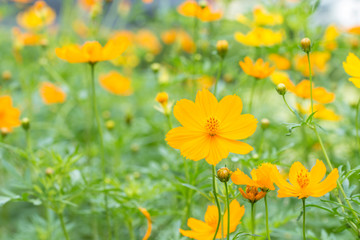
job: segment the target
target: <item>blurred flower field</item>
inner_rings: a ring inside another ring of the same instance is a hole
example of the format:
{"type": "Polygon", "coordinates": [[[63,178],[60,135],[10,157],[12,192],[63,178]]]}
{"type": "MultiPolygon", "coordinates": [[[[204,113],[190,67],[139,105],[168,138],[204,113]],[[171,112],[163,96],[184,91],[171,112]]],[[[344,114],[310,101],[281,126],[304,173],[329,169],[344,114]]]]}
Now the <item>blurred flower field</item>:
{"type": "Polygon", "coordinates": [[[235,239],[299,239],[344,240],[360,238],[360,45],[360,25],[315,24],[314,18],[321,4],[320,0],[241,1],[231,0],[74,0],[52,1],[30,0],[1,0],[0,5],[0,161],[0,240],[112,240],[235,239]]]}

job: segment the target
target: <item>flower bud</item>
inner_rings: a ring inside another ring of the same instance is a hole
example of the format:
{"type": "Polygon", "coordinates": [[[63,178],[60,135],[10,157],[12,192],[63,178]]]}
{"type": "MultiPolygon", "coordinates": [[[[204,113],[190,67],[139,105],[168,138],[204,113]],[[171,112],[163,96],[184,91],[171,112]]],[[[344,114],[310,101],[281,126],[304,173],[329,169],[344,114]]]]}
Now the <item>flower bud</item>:
{"type": "Polygon", "coordinates": [[[223,58],[226,56],[228,49],[228,42],[225,40],[219,40],[216,45],[217,52],[220,57],[223,58]]]}
{"type": "Polygon", "coordinates": [[[5,136],[6,138],[9,133],[9,130],[6,128],[1,128],[0,130],[2,138],[5,139],[5,136]]]}
{"type": "Polygon", "coordinates": [[[6,80],[10,80],[12,77],[12,75],[10,71],[6,70],[2,72],[2,79],[8,81],[6,80]]]}
{"type": "Polygon", "coordinates": [[[167,104],[169,96],[168,95],[166,92],[162,92],[158,93],[155,99],[158,102],[163,106],[165,106],[167,104]]]}
{"type": "Polygon", "coordinates": [[[152,65],[151,63],[151,68],[152,70],[155,74],[158,73],[161,67],[162,66],[158,63],[153,63],[152,65]]]}
{"type": "Polygon", "coordinates": [[[54,170],[52,168],[48,167],[47,169],[46,167],[45,173],[47,176],[51,176],[54,172],[54,170]]]}
{"type": "Polygon", "coordinates": [[[202,55],[198,53],[194,55],[194,60],[199,62],[200,60],[201,62],[202,56],[202,55]]]}
{"type": "Polygon", "coordinates": [[[26,131],[30,129],[30,122],[29,118],[26,117],[21,120],[21,124],[22,128],[26,131]]]}
{"type": "Polygon", "coordinates": [[[281,83],[277,85],[276,90],[278,93],[278,94],[283,96],[284,95],[285,95],[287,90],[285,85],[282,83],[281,83]]]}
{"type": "Polygon", "coordinates": [[[115,126],[115,122],[112,120],[108,120],[107,122],[106,120],[105,126],[106,124],[106,128],[110,131],[113,130],[115,126]]]}
{"type": "Polygon", "coordinates": [[[301,47],[305,53],[309,53],[311,50],[311,40],[308,38],[303,38],[301,41],[300,46],[301,44],[301,47]]]}
{"type": "Polygon", "coordinates": [[[265,118],[264,118],[262,119],[261,120],[261,127],[264,131],[266,129],[270,126],[270,122],[269,119],[265,118]]]}
{"type": "Polygon", "coordinates": [[[220,168],[217,172],[217,178],[222,182],[228,182],[232,173],[227,167],[224,167],[220,168]]]}

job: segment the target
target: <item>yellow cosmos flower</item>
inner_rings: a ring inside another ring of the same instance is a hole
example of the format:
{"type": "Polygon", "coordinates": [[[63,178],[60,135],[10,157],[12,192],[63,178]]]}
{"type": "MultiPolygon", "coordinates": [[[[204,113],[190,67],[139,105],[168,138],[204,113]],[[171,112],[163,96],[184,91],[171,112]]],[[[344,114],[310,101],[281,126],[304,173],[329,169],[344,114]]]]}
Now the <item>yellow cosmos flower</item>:
{"type": "Polygon", "coordinates": [[[182,30],[172,29],[168,31],[162,33],[161,37],[162,41],[166,44],[172,44],[176,42],[179,42],[180,45],[182,50],[188,53],[192,53],[195,51],[196,47],[196,46],[193,40],[189,34],[182,30]]]}
{"type": "Polygon", "coordinates": [[[18,127],[21,123],[19,117],[20,119],[20,110],[12,106],[12,100],[10,96],[1,96],[0,99],[0,130],[6,132],[11,132],[14,127],[18,127]]]}
{"type": "Polygon", "coordinates": [[[56,15],[54,10],[47,5],[45,1],[37,1],[34,5],[24,12],[18,14],[17,19],[18,24],[22,27],[28,29],[37,29],[51,24],[54,22],[56,15]]]}
{"type": "MultiPolygon", "coordinates": [[[[324,105],[320,104],[314,104],[313,108],[315,113],[314,116],[314,118],[323,120],[332,121],[339,121],[341,120],[341,116],[337,114],[332,110],[325,107],[324,105]]],[[[300,113],[305,114],[311,114],[311,106],[307,107],[309,108],[307,109],[303,107],[298,102],[297,106],[297,110],[298,109],[300,113]]]]}
{"type": "Polygon", "coordinates": [[[278,71],[274,71],[270,76],[270,78],[272,81],[276,86],[281,83],[284,84],[287,90],[287,91],[294,92],[295,90],[295,85],[291,80],[289,76],[286,72],[278,71]]]}
{"type": "Polygon", "coordinates": [[[257,27],[256,27],[245,35],[245,34],[238,32],[236,32],[234,36],[237,41],[247,46],[273,46],[273,45],[281,43],[283,38],[283,33],[279,31],[277,32],[271,31],[273,30],[257,27]]]}
{"type": "Polygon", "coordinates": [[[56,55],[60,58],[71,63],[91,63],[93,64],[100,61],[105,61],[114,59],[120,55],[125,51],[129,44],[128,40],[125,38],[115,38],[117,39],[112,39],[108,41],[106,45],[102,48],[101,44],[95,41],[91,41],[85,42],[82,46],[76,45],[68,45],[61,48],[56,48],[55,51],[56,55]]]}
{"type": "Polygon", "coordinates": [[[270,67],[268,62],[264,62],[263,59],[259,58],[254,64],[253,62],[249,57],[245,57],[244,62],[240,61],[239,64],[243,70],[246,74],[254,77],[258,79],[262,79],[267,77],[271,75],[274,72],[275,68],[276,67],[270,67]]]}
{"type": "Polygon", "coordinates": [[[266,25],[273,26],[278,24],[282,24],[283,20],[283,17],[279,14],[274,14],[268,13],[266,9],[262,6],[260,5],[256,7],[255,7],[253,11],[254,21],[256,25],[266,25]]]}
{"type": "MultiPolygon", "coordinates": [[[[312,74],[313,75],[316,73],[322,73],[326,72],[327,68],[327,63],[330,59],[331,55],[327,52],[314,52],[310,54],[310,60],[311,64],[312,74]]],[[[295,58],[295,66],[296,70],[300,71],[304,76],[308,77],[309,75],[309,71],[308,60],[306,55],[297,55],[295,58]]]]}
{"type": "Polygon", "coordinates": [[[152,224],[151,217],[148,211],[144,208],[139,207],[138,209],[139,209],[142,214],[146,217],[148,223],[148,227],[147,231],[144,236],[142,240],[146,240],[150,237],[152,229],[152,224]]]}
{"type": "Polygon", "coordinates": [[[43,82],[40,88],[40,94],[42,99],[44,103],[48,105],[52,104],[61,103],[65,102],[66,98],[66,93],[60,88],[49,82],[43,82]]]}
{"type": "Polygon", "coordinates": [[[346,59],[346,62],[343,62],[343,67],[346,73],[350,75],[352,77],[348,79],[358,88],[360,88],[360,60],[355,54],[351,53],[350,52],[346,59]]]}
{"type": "Polygon", "coordinates": [[[12,31],[14,38],[14,47],[17,48],[21,48],[24,46],[33,46],[40,45],[46,42],[46,39],[41,36],[41,35],[29,32],[20,32],[22,31],[18,28],[13,28],[12,31]]]}
{"type": "Polygon", "coordinates": [[[336,39],[340,34],[339,30],[338,29],[335,25],[329,25],[325,31],[323,38],[323,42],[322,43],[325,49],[332,51],[333,50],[337,48],[337,44],[336,39]]]}
{"type": "MultiPolygon", "coordinates": [[[[180,229],[180,233],[185,236],[193,239],[200,240],[208,240],[213,239],[214,235],[216,231],[218,220],[219,222],[218,210],[216,206],[208,206],[207,210],[205,214],[205,221],[198,220],[193,218],[189,218],[187,222],[188,227],[192,230],[186,230],[180,229]]],[[[240,206],[237,200],[234,199],[230,204],[229,209],[230,207],[230,233],[234,232],[239,224],[244,214],[245,210],[244,206],[240,206]]],[[[226,210],[223,219],[223,229],[228,229],[227,228],[228,224],[228,210],[226,210]]],[[[222,238],[222,234],[225,238],[227,235],[227,230],[225,230],[223,233],[221,227],[216,235],[216,239],[222,238]]]]}
{"type": "MultiPolygon", "coordinates": [[[[325,88],[321,87],[314,87],[314,84],[313,87],[313,100],[324,104],[333,102],[335,99],[335,94],[327,91],[325,88]]],[[[294,90],[293,93],[297,96],[306,99],[310,99],[310,81],[308,80],[303,80],[298,84],[296,85],[294,90]]]]}
{"type": "Polygon", "coordinates": [[[360,26],[353,26],[355,27],[351,27],[351,28],[346,31],[351,34],[360,35],[360,26]]]}
{"type": "Polygon", "coordinates": [[[279,187],[278,194],[278,198],[289,197],[298,197],[299,199],[308,198],[309,196],[316,197],[320,197],[324,195],[334,189],[337,185],[337,180],[339,176],[337,168],[333,169],[329,175],[322,181],[321,181],[324,177],[326,172],[326,168],[323,162],[319,160],[317,160],[315,165],[310,172],[299,162],[296,162],[291,166],[289,174],[289,179],[290,183],[283,178],[278,171],[275,172],[274,177],[275,184],[279,187]]]}
{"type": "Polygon", "coordinates": [[[269,59],[275,66],[278,70],[286,70],[290,69],[291,65],[290,61],[287,58],[277,54],[271,54],[267,57],[269,57],[269,59]]]}
{"type": "Polygon", "coordinates": [[[156,35],[152,32],[146,29],[142,29],[138,31],[135,36],[135,40],[136,44],[152,53],[153,54],[159,54],[162,48],[162,47],[156,35]]]}
{"type": "Polygon", "coordinates": [[[270,163],[264,163],[257,168],[258,169],[253,169],[250,174],[251,174],[252,179],[243,172],[242,171],[238,169],[231,175],[231,179],[235,184],[240,185],[245,185],[253,187],[260,188],[264,191],[271,190],[275,190],[275,188],[273,184],[273,179],[272,175],[274,170],[276,170],[276,166],[270,163]]]}
{"type": "Polygon", "coordinates": [[[105,89],[111,93],[118,95],[127,96],[131,94],[132,92],[131,83],[130,79],[127,78],[115,71],[112,71],[107,74],[103,75],[102,74],[99,78],[100,85],[105,89]]]}
{"type": "Polygon", "coordinates": [[[222,12],[220,11],[215,11],[209,6],[204,6],[206,7],[199,6],[197,2],[193,0],[187,0],[180,5],[178,6],[177,11],[182,15],[188,17],[196,17],[200,20],[204,22],[207,22],[219,20],[222,16],[222,12]]]}
{"type": "Polygon", "coordinates": [[[172,129],[168,132],[165,139],[172,148],[180,149],[182,155],[189,159],[196,161],[205,158],[210,165],[215,165],[223,159],[227,157],[230,152],[238,154],[246,154],[254,149],[248,144],[236,140],[245,139],[252,135],[255,131],[257,122],[253,115],[247,114],[241,114],[243,105],[240,97],[234,95],[226,96],[219,103],[212,93],[205,89],[198,92],[196,98],[195,102],[185,99],[178,101],[174,108],[174,114],[176,118],[183,126],[172,129]]]}
{"type": "Polygon", "coordinates": [[[239,190],[242,196],[249,201],[249,202],[254,203],[258,201],[264,197],[265,197],[266,193],[266,192],[260,190],[260,192],[258,188],[259,187],[250,186],[246,186],[245,192],[242,188],[239,188],[239,190]]]}

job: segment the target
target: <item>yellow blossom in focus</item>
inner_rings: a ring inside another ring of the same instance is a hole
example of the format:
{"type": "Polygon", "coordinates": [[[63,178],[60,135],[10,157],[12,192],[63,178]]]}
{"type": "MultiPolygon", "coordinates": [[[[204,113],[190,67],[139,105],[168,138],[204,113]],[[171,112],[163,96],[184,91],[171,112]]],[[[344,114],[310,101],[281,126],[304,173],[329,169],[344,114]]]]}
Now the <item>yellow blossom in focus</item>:
{"type": "Polygon", "coordinates": [[[270,29],[256,27],[246,34],[240,33],[241,32],[236,32],[234,36],[237,41],[247,46],[273,46],[273,45],[281,43],[283,39],[283,33],[280,31],[275,32],[270,29]]]}
{"type": "Polygon", "coordinates": [[[33,6],[32,6],[24,12],[18,14],[17,17],[17,21],[20,26],[27,29],[38,29],[51,24],[54,22],[56,15],[55,11],[47,5],[45,1],[38,1],[36,2],[35,2],[33,6]]]}
{"type": "Polygon", "coordinates": [[[355,54],[351,53],[349,53],[346,59],[346,62],[343,62],[343,67],[346,73],[350,75],[352,77],[348,79],[358,88],[360,88],[360,60],[355,54]]]}

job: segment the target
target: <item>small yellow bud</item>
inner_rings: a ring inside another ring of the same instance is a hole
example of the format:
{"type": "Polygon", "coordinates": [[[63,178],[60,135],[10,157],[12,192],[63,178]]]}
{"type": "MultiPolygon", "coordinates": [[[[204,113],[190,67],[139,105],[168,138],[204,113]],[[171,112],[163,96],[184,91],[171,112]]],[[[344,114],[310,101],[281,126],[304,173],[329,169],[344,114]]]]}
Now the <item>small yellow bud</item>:
{"type": "Polygon", "coordinates": [[[194,60],[197,61],[201,61],[202,57],[201,54],[198,53],[194,55],[194,60]]]}
{"type": "Polygon", "coordinates": [[[12,77],[12,75],[10,71],[6,70],[2,72],[2,79],[8,81],[6,80],[10,80],[12,77]]]}
{"type": "Polygon", "coordinates": [[[305,53],[309,53],[311,50],[311,40],[308,38],[303,38],[301,41],[300,46],[301,44],[301,47],[305,53]]]}
{"type": "Polygon", "coordinates": [[[282,96],[286,94],[287,90],[285,85],[282,83],[281,83],[277,85],[276,90],[280,96],[281,94],[282,96]]]}
{"type": "Polygon", "coordinates": [[[222,182],[228,182],[232,173],[232,171],[230,171],[227,167],[224,167],[220,168],[217,172],[217,178],[222,182]]]}
{"type": "Polygon", "coordinates": [[[30,122],[29,118],[26,117],[21,120],[21,124],[22,128],[26,131],[30,129],[30,122]]]}
{"type": "Polygon", "coordinates": [[[265,130],[266,129],[270,126],[270,120],[266,118],[262,118],[264,119],[261,119],[261,128],[265,130]]]}
{"type": "Polygon", "coordinates": [[[54,172],[54,170],[52,168],[48,167],[47,169],[46,167],[45,173],[48,177],[49,176],[53,174],[54,172]]]}
{"type": "Polygon", "coordinates": [[[108,120],[107,122],[106,120],[105,126],[106,124],[106,128],[110,131],[113,130],[115,126],[115,122],[112,120],[108,120]]]}
{"type": "Polygon", "coordinates": [[[151,63],[151,68],[154,73],[158,73],[161,67],[162,66],[158,63],[153,63],[152,65],[151,63]]]}
{"type": "Polygon", "coordinates": [[[217,52],[220,57],[223,58],[226,56],[228,49],[228,42],[225,40],[219,40],[216,45],[217,52]]]}
{"type": "Polygon", "coordinates": [[[167,93],[165,92],[162,92],[158,93],[155,99],[158,102],[162,105],[165,106],[167,104],[169,97],[167,93]]]}

